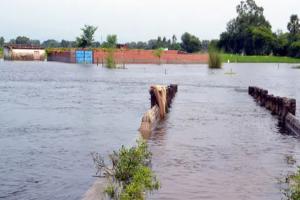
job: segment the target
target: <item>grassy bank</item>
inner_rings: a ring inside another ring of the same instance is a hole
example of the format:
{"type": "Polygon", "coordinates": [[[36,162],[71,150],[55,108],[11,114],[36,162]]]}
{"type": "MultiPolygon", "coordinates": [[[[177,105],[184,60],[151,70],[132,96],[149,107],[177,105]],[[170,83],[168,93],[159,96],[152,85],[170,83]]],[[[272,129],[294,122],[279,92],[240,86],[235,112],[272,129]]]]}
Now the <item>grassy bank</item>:
{"type": "Polygon", "coordinates": [[[273,56],[245,56],[233,54],[222,54],[222,58],[223,62],[227,63],[228,61],[228,60],[232,63],[236,63],[234,62],[241,63],[300,63],[300,59],[298,58],[285,57],[273,56]]]}

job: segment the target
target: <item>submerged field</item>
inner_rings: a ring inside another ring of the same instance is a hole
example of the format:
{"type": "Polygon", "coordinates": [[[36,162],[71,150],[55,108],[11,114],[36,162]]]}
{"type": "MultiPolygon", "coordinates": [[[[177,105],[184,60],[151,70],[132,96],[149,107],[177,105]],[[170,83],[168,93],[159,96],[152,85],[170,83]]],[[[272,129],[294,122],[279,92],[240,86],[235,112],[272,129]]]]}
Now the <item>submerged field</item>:
{"type": "Polygon", "coordinates": [[[230,63],[300,63],[300,58],[283,57],[277,56],[245,56],[233,54],[222,54],[222,56],[223,62],[228,63],[226,62],[230,61],[230,63]]]}
{"type": "Polygon", "coordinates": [[[152,164],[161,182],[161,189],[153,194],[149,199],[205,199],[209,200],[228,199],[247,199],[281,200],[282,195],[278,181],[291,171],[295,170],[296,164],[288,163],[287,159],[291,157],[300,163],[300,143],[299,138],[288,135],[277,124],[277,120],[264,109],[258,106],[247,93],[247,86],[255,85],[268,89],[272,94],[300,99],[300,94],[295,86],[300,84],[300,70],[292,69],[293,65],[283,64],[279,67],[275,64],[224,64],[223,69],[210,71],[206,65],[132,65],[126,65],[127,69],[119,70],[112,70],[93,65],[81,65],[50,62],[0,62],[0,198],[5,200],[26,199],[60,200],[71,199],[80,199],[94,181],[95,171],[90,153],[96,151],[105,156],[122,145],[133,145],[139,134],[137,130],[140,125],[142,115],[150,106],[148,89],[151,84],[178,84],[179,89],[167,119],[149,139],[149,147],[153,154],[152,164]],[[231,70],[233,75],[226,75],[231,70]]]}

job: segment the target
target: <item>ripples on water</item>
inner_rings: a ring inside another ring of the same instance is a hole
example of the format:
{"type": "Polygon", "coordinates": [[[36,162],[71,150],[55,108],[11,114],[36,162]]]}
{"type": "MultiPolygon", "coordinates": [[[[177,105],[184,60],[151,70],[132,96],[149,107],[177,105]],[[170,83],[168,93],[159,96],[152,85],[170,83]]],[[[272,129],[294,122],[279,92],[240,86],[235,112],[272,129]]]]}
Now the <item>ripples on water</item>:
{"type": "Polygon", "coordinates": [[[168,118],[152,136],[149,141],[153,156],[153,167],[162,182],[162,189],[150,196],[151,199],[263,199],[273,200],[281,199],[280,186],[277,181],[290,171],[296,167],[286,162],[286,157],[292,157],[299,161],[299,139],[289,135],[280,133],[276,118],[272,117],[269,112],[256,105],[252,98],[247,95],[247,86],[258,85],[277,95],[293,97],[299,99],[298,88],[300,71],[292,69],[287,65],[283,65],[279,68],[273,64],[254,64],[226,65],[224,70],[209,71],[205,66],[184,66],[176,65],[162,66],[150,65],[128,66],[128,70],[109,70],[99,67],[56,63],[0,62],[0,198],[9,200],[16,199],[79,199],[93,181],[92,176],[94,172],[89,152],[98,151],[105,155],[123,144],[128,145],[132,144],[138,135],[137,131],[142,115],[150,106],[148,90],[149,85],[160,83],[179,83],[179,90],[168,118]],[[238,74],[231,76],[223,74],[231,69],[238,74]]]}

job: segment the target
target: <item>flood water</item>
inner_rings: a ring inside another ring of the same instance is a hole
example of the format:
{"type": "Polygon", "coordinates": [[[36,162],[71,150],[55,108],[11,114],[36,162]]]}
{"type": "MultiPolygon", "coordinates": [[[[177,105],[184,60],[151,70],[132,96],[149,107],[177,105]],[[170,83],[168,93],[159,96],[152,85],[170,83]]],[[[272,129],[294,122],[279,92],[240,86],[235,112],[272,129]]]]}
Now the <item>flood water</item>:
{"type": "Polygon", "coordinates": [[[55,199],[59,200],[72,199],[80,199],[96,178],[91,177],[95,174],[90,152],[96,151],[105,155],[123,145],[132,145],[139,134],[137,130],[143,114],[150,106],[148,89],[151,84],[164,83],[162,84],[176,83],[180,86],[169,117],[150,138],[149,143],[153,156],[152,166],[161,181],[162,188],[148,198],[153,199],[206,199],[210,200],[227,199],[231,200],[252,199],[280,200],[282,196],[279,182],[287,173],[295,170],[297,164],[287,162],[291,157],[300,163],[300,138],[287,134],[278,127],[276,118],[263,108],[259,107],[247,93],[247,86],[258,85],[277,95],[293,97],[299,100],[300,70],[292,69],[292,65],[278,64],[226,64],[222,70],[210,70],[204,65],[170,65],[166,66],[148,65],[129,65],[123,70],[111,70],[93,65],[79,65],[45,62],[0,62],[0,199],[10,200],[21,199],[55,199]],[[237,74],[224,75],[231,70],[237,74]]]}

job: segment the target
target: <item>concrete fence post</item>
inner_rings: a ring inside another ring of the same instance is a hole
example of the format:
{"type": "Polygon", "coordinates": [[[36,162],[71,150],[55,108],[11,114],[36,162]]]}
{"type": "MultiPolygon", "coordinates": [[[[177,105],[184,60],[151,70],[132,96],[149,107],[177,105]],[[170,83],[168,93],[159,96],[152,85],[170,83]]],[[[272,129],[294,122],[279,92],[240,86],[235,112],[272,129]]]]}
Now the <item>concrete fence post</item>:
{"type": "Polygon", "coordinates": [[[295,113],[296,115],[296,99],[294,99],[283,97],[275,96],[271,94],[268,94],[268,90],[265,90],[257,87],[249,86],[248,89],[248,94],[252,96],[256,101],[259,105],[263,106],[267,109],[270,110],[272,115],[276,115],[280,121],[281,124],[285,125],[285,126],[298,134],[300,134],[300,121],[296,118],[295,113]]]}

